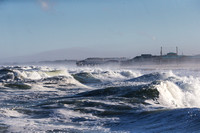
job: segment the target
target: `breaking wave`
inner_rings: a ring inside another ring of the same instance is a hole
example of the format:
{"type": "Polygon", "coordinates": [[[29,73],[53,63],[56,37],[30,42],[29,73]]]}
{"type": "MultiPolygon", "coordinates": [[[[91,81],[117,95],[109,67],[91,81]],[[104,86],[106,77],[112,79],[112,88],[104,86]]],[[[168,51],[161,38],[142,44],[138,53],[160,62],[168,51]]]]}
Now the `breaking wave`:
{"type": "Polygon", "coordinates": [[[56,68],[29,66],[15,66],[11,67],[4,67],[0,68],[0,103],[1,108],[0,127],[0,132],[88,132],[174,132],[196,132],[200,131],[199,121],[200,115],[199,111],[200,105],[200,77],[193,75],[191,71],[185,73],[181,70],[164,71],[150,70],[118,69],[88,68],[64,68],[60,69],[56,68]]]}

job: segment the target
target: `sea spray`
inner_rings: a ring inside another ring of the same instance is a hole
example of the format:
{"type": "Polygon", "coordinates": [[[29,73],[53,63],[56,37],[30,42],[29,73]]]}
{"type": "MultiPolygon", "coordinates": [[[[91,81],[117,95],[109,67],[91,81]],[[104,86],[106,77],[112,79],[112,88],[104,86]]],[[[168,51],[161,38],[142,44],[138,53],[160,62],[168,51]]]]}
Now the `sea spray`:
{"type": "Polygon", "coordinates": [[[53,68],[45,66],[9,66],[0,68],[0,108],[1,106],[0,129],[1,132],[112,132],[168,132],[200,132],[200,127],[199,123],[200,119],[199,103],[200,99],[200,77],[192,70],[181,70],[177,69],[173,70],[142,69],[126,68],[94,68],[80,67],[68,68],[64,67],[60,68],[53,68]]]}

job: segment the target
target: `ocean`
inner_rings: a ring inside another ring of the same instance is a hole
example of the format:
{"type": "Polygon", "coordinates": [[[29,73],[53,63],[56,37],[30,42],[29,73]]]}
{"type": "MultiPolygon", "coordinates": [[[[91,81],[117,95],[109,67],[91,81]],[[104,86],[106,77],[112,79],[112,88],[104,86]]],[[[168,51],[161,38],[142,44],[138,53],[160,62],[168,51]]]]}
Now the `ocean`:
{"type": "Polygon", "coordinates": [[[91,133],[176,133],[200,132],[200,69],[196,68],[182,68],[170,67],[172,68],[162,67],[158,68],[145,66],[145,68],[137,67],[88,67],[56,66],[25,66],[1,66],[0,71],[0,132],[26,133],[33,132],[39,132],[52,133],[56,132],[91,133]]]}

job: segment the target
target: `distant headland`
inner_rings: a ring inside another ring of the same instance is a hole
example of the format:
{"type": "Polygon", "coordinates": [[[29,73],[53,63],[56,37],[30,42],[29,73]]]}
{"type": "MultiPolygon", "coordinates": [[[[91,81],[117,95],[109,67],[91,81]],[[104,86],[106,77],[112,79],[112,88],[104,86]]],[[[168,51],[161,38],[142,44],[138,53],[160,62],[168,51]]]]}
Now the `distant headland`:
{"type": "Polygon", "coordinates": [[[200,63],[200,55],[188,56],[190,55],[179,55],[178,52],[178,47],[176,47],[176,52],[168,52],[167,54],[163,54],[162,48],[161,46],[160,55],[144,54],[139,55],[141,56],[137,56],[131,59],[125,58],[126,57],[118,58],[88,58],[84,60],[78,61],[76,63],[77,66],[88,66],[105,65],[110,65],[112,64],[125,66],[134,65],[151,65],[168,64],[176,64],[193,63],[200,63]]]}
{"type": "Polygon", "coordinates": [[[31,62],[5,62],[0,64],[3,65],[61,65],[66,66],[64,65],[79,66],[115,66],[113,65],[122,66],[132,66],[151,65],[166,65],[164,66],[171,65],[181,65],[190,64],[190,66],[196,64],[200,65],[200,54],[198,55],[185,55],[181,54],[181,56],[178,52],[178,47],[176,47],[176,51],[174,52],[169,52],[165,54],[163,54],[163,48],[161,47],[159,55],[155,55],[144,53],[138,56],[132,57],[134,58],[118,57],[108,58],[96,57],[92,57],[81,60],[66,60],[68,59],[62,60],[56,60],[50,61],[52,60],[47,61],[31,62]]]}

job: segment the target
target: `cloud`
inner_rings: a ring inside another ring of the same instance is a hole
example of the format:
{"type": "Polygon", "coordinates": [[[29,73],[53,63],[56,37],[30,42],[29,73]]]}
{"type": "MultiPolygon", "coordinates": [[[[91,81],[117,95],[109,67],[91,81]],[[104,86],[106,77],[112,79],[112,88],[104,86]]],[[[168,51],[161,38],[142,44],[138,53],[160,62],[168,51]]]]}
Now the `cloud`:
{"type": "Polygon", "coordinates": [[[40,5],[42,9],[46,11],[50,10],[54,7],[54,3],[51,2],[53,1],[47,0],[38,0],[40,5]]]}

